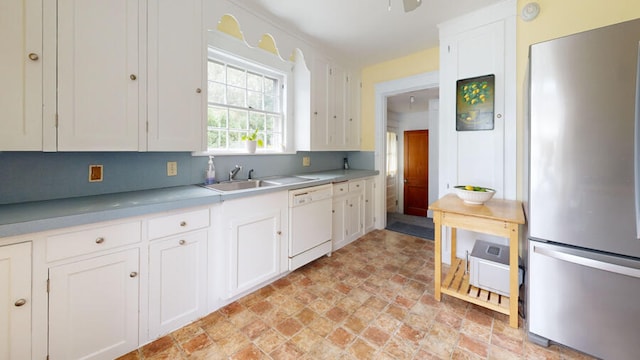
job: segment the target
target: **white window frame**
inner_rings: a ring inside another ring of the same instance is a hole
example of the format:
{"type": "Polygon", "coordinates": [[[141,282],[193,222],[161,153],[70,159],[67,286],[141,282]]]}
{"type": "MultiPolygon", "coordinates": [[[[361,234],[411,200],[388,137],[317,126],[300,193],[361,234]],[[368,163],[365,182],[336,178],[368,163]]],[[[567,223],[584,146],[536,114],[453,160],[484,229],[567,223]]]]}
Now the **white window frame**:
{"type": "MultiPolygon", "coordinates": [[[[207,45],[207,67],[209,58],[221,60],[229,64],[271,76],[282,78],[281,101],[283,121],[282,128],[281,146],[279,150],[268,150],[259,148],[254,155],[267,154],[295,154],[293,124],[293,63],[281,59],[276,55],[259,48],[253,48],[238,39],[218,31],[209,31],[207,45]]],[[[206,151],[194,155],[248,155],[244,149],[207,149],[206,151]]],[[[205,130],[203,134],[203,143],[208,146],[208,121],[204,122],[205,130]]],[[[208,108],[208,94],[207,96],[207,110],[208,108]]]]}

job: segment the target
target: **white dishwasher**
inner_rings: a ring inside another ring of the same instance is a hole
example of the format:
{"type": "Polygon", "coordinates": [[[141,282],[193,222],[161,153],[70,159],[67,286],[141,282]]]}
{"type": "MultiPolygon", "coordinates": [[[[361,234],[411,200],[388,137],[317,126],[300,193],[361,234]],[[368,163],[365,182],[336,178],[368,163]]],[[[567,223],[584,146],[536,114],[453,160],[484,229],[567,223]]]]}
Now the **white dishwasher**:
{"type": "Polygon", "coordinates": [[[332,184],[323,185],[293,190],[289,190],[289,270],[294,270],[326,254],[330,256],[332,247],[331,241],[332,233],[332,184]]]}

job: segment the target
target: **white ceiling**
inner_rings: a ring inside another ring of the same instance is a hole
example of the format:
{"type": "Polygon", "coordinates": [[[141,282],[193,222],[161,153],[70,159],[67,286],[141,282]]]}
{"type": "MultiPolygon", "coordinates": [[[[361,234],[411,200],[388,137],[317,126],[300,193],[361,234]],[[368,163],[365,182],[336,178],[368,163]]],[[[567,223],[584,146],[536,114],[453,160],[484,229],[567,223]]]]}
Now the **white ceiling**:
{"type": "Polygon", "coordinates": [[[391,11],[388,10],[390,0],[242,0],[237,3],[277,21],[283,28],[297,31],[331,51],[343,57],[353,64],[359,66],[366,66],[401,57],[422,50],[438,46],[438,31],[437,24],[503,0],[422,0],[422,5],[412,12],[404,13],[403,0],[391,0],[391,11]]]}
{"type": "Polygon", "coordinates": [[[396,95],[387,97],[387,111],[397,113],[403,114],[429,111],[429,100],[439,98],[439,88],[429,88],[429,89],[414,91],[396,95]],[[412,96],[414,101],[411,101],[412,96]]]}

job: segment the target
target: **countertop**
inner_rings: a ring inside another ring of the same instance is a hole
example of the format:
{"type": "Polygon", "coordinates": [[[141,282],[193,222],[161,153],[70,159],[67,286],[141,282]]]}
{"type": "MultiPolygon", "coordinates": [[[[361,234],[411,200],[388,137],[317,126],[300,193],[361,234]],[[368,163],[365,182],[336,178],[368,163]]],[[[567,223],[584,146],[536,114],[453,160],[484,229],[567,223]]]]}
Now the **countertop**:
{"type": "Polygon", "coordinates": [[[313,173],[297,174],[293,175],[316,179],[296,184],[264,187],[223,193],[208,189],[198,185],[191,185],[118,193],[23,203],[0,205],[0,238],[87,224],[190,207],[211,205],[228,200],[278,191],[283,191],[373,176],[379,173],[375,170],[334,170],[313,173]]]}

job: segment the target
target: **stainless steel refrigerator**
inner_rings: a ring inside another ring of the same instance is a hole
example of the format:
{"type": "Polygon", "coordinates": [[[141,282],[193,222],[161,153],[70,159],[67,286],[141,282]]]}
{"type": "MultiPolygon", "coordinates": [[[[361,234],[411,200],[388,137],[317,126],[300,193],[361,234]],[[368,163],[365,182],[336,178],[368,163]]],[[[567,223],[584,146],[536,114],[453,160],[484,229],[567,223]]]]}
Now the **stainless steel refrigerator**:
{"type": "Polygon", "coordinates": [[[640,23],[638,19],[532,45],[530,49],[529,119],[527,129],[528,151],[528,196],[525,200],[528,222],[527,323],[530,339],[542,342],[550,340],[604,359],[640,359],[640,122],[639,61],[640,23]]]}

